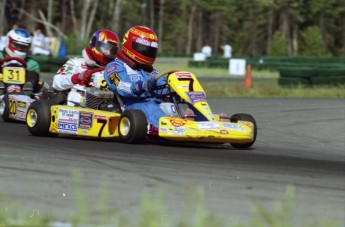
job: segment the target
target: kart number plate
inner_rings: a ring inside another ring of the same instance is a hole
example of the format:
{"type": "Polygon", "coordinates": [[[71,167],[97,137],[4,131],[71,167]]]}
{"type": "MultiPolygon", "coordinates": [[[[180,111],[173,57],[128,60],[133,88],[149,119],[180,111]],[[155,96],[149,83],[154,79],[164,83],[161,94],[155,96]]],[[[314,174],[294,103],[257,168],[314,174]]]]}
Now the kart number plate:
{"type": "Polygon", "coordinates": [[[3,81],[4,83],[19,84],[24,84],[25,82],[25,69],[21,68],[12,68],[7,67],[3,68],[3,81]]]}

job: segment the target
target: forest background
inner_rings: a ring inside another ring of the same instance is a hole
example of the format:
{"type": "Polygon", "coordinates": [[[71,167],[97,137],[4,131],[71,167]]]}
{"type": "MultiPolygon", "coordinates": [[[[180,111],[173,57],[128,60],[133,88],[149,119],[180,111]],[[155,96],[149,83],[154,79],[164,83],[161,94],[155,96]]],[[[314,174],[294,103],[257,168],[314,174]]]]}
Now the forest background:
{"type": "Polygon", "coordinates": [[[269,55],[290,56],[340,56],[345,55],[345,0],[0,0],[0,32],[3,36],[14,26],[22,27],[34,32],[36,25],[43,25],[45,35],[65,38],[67,45],[83,47],[92,33],[101,28],[112,30],[117,33],[120,39],[129,28],[135,25],[144,25],[154,29],[160,40],[160,45],[159,49],[161,53],[174,53],[181,56],[200,51],[202,46],[208,43],[213,49],[213,53],[220,54],[222,45],[231,44],[234,55],[255,56],[269,55]]]}

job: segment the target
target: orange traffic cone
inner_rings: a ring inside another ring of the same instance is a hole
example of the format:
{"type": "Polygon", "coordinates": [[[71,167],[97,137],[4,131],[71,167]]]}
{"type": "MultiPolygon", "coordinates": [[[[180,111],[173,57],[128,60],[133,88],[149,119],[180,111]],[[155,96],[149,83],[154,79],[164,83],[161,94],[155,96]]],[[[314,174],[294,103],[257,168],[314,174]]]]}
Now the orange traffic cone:
{"type": "Polygon", "coordinates": [[[252,88],[252,82],[251,69],[251,65],[249,64],[247,64],[246,68],[246,72],[244,80],[244,88],[248,89],[252,88]]]}

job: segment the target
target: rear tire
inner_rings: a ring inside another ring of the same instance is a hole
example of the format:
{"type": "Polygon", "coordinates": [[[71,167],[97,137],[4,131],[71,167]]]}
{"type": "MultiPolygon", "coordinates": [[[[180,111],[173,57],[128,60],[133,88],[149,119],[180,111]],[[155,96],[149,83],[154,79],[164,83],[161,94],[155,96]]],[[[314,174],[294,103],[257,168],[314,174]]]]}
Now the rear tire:
{"type": "Polygon", "coordinates": [[[133,143],[139,143],[143,142],[147,133],[147,124],[148,126],[147,120],[145,115],[142,111],[134,109],[130,110],[126,110],[122,113],[119,121],[118,130],[120,141],[126,143],[130,144],[133,143]]]}
{"type": "Polygon", "coordinates": [[[33,102],[29,107],[27,112],[26,119],[27,127],[30,133],[35,136],[47,137],[50,136],[55,136],[58,135],[50,132],[49,131],[51,120],[51,112],[50,107],[51,109],[52,103],[48,100],[40,100],[33,102]]]}
{"type": "Polygon", "coordinates": [[[254,117],[248,114],[243,113],[239,113],[237,114],[233,114],[235,115],[231,116],[230,121],[235,123],[239,121],[239,120],[244,121],[252,122],[254,126],[253,131],[254,129],[254,134],[253,141],[249,143],[242,144],[236,143],[230,143],[233,147],[241,149],[245,149],[249,148],[255,143],[257,134],[257,125],[255,120],[254,117]]]}

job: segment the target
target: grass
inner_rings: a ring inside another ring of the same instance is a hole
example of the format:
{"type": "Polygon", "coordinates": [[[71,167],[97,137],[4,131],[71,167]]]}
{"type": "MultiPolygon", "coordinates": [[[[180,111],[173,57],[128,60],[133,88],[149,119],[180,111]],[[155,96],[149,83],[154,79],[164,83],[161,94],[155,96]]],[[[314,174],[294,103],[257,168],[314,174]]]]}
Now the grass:
{"type": "MultiPolygon", "coordinates": [[[[158,71],[163,72],[173,69],[179,69],[192,72],[198,77],[225,77],[223,78],[229,77],[233,77],[229,75],[228,69],[220,68],[195,67],[192,67],[188,66],[188,62],[189,58],[157,58],[157,60],[154,66],[158,71]]],[[[256,70],[252,70],[252,77],[255,78],[276,78],[280,77],[278,71],[272,71],[266,70],[260,71],[256,70]]]]}
{"type": "MultiPolygon", "coordinates": [[[[229,227],[285,227],[296,226],[293,215],[294,205],[295,190],[293,186],[288,186],[284,198],[280,201],[274,202],[272,206],[267,208],[259,204],[252,207],[252,213],[245,222],[227,223],[205,209],[205,196],[203,188],[200,187],[192,190],[189,197],[186,201],[186,207],[181,212],[179,220],[170,220],[168,211],[163,202],[163,195],[161,192],[151,193],[144,193],[142,198],[139,219],[132,224],[113,209],[114,204],[108,204],[109,193],[104,191],[101,195],[96,204],[103,204],[103,206],[96,206],[88,200],[88,196],[85,192],[85,188],[80,181],[77,184],[77,196],[76,200],[79,204],[74,218],[68,223],[64,223],[64,226],[71,226],[75,227],[84,226],[110,226],[133,227],[229,227]],[[95,213],[99,214],[98,218],[89,218],[94,216],[95,213]],[[89,207],[93,207],[92,211],[89,207]]],[[[52,223],[59,223],[53,218],[48,216],[44,216],[28,214],[23,216],[19,216],[15,209],[9,210],[2,208],[0,202],[0,207],[2,211],[0,214],[0,226],[28,226],[45,227],[52,226],[52,223]]],[[[297,226],[316,227],[338,227],[336,219],[319,219],[312,222],[300,221],[297,226]]]]}
{"type": "Polygon", "coordinates": [[[253,82],[253,87],[249,89],[244,88],[243,83],[235,82],[211,82],[203,84],[203,87],[208,97],[245,97],[268,98],[345,98],[345,85],[333,85],[335,86],[327,85],[322,85],[311,87],[300,85],[296,86],[284,87],[279,86],[276,80],[272,80],[274,81],[253,82]]]}

